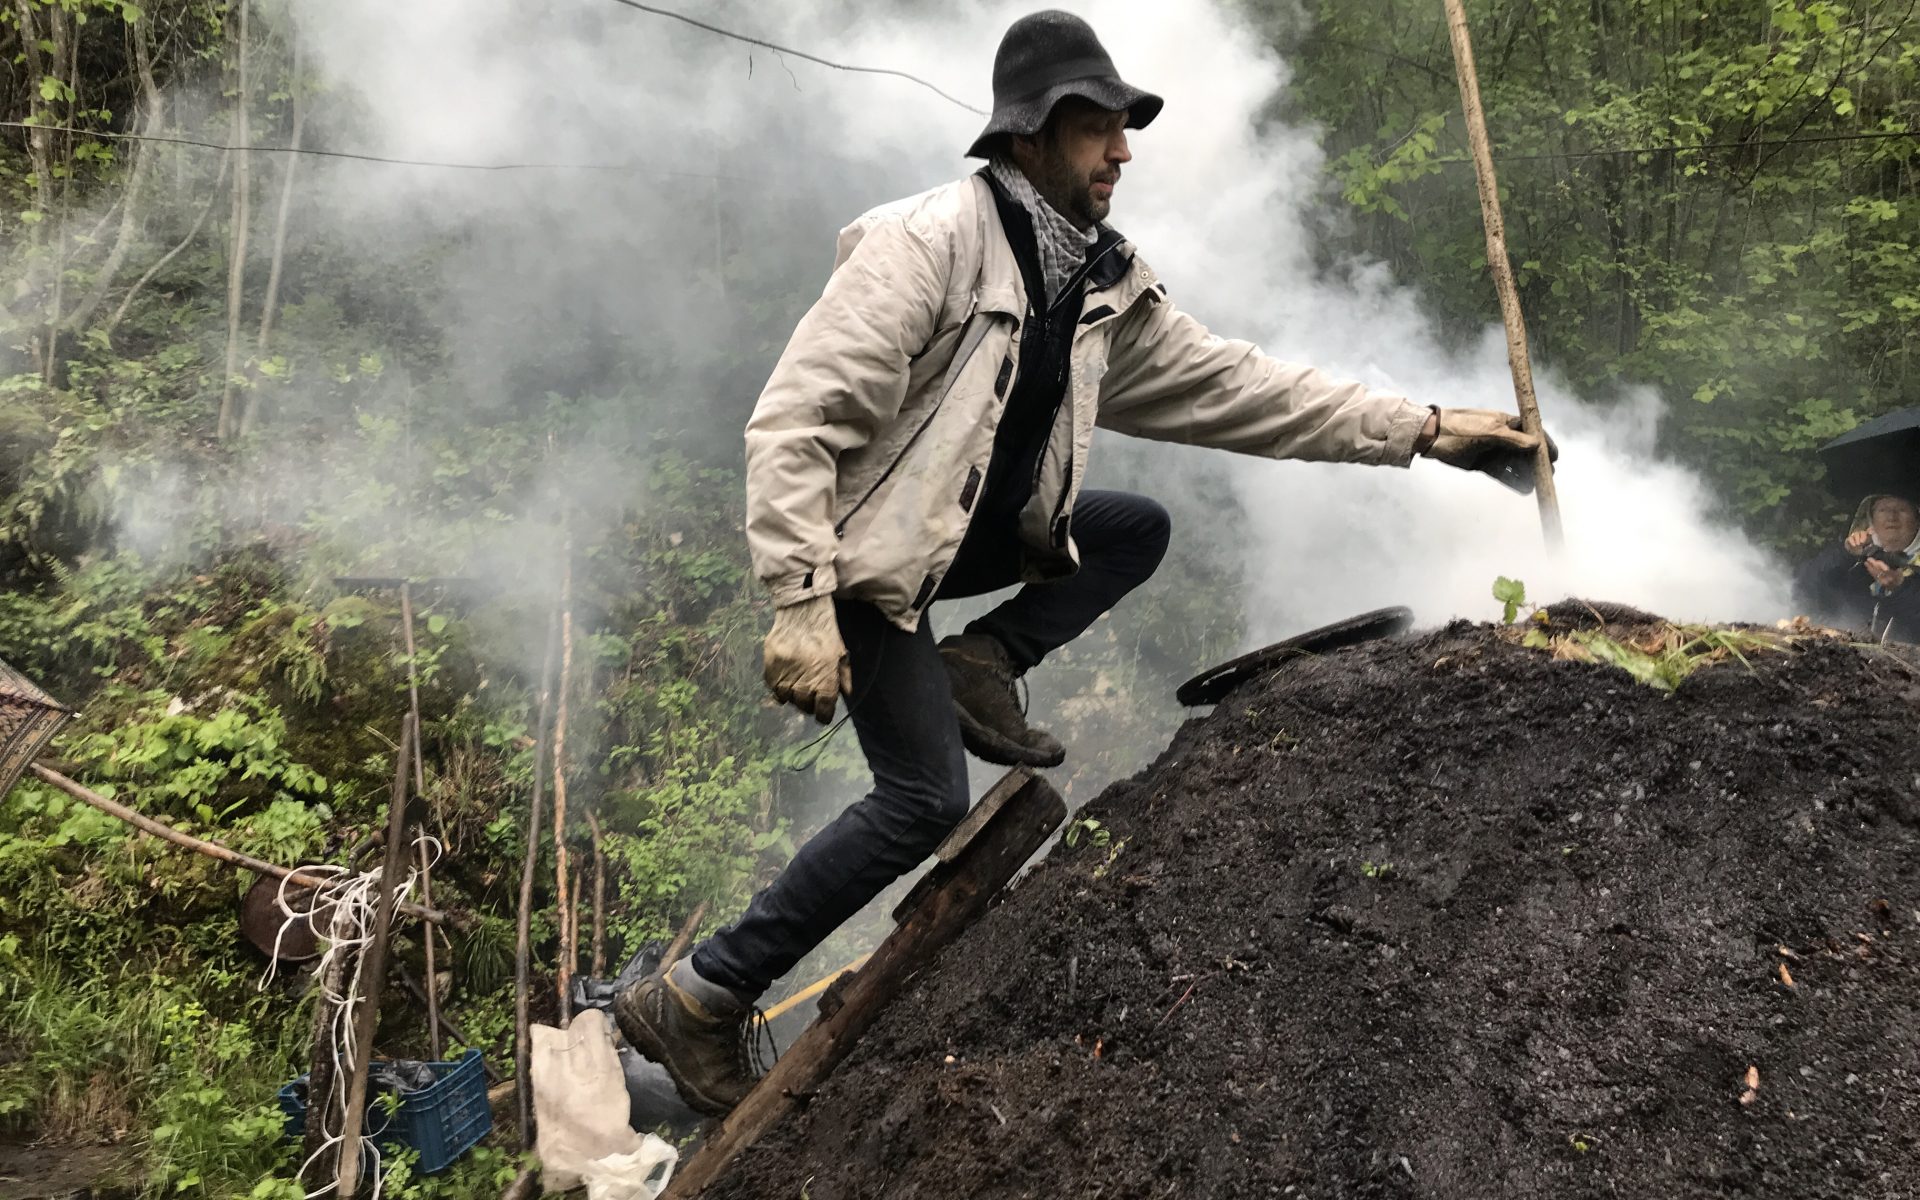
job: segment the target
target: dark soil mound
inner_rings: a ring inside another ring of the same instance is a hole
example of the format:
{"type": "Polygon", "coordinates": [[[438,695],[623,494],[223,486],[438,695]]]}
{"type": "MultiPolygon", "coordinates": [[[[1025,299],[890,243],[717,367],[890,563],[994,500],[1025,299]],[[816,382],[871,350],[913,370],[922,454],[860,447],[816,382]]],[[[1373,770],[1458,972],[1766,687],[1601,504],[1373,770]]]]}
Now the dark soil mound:
{"type": "Polygon", "coordinates": [[[1702,669],[1667,697],[1606,666],[1555,660],[1481,627],[1465,625],[1298,662],[1243,688],[1182,732],[1155,766],[1087,807],[1112,840],[1063,845],[898,1000],[806,1110],[746,1155],[714,1194],[737,1198],[1166,1197],[1780,1197],[1845,1200],[1920,1196],[1920,671],[1890,654],[1823,639],[1702,669]]]}

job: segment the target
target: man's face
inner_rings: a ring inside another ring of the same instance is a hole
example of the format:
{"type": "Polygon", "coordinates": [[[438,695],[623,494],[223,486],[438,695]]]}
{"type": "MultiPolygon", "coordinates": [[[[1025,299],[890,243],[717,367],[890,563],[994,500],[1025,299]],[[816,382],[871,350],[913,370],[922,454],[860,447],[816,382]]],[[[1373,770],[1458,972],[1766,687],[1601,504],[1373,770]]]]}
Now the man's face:
{"type": "Polygon", "coordinates": [[[1087,230],[1107,217],[1122,165],[1131,159],[1125,134],[1127,112],[1112,112],[1073,96],[1057,105],[1046,128],[1036,137],[1016,137],[1013,141],[1013,158],[1044,198],[1077,225],[1087,230]]]}
{"type": "Polygon", "coordinates": [[[1884,549],[1903,551],[1920,532],[1920,517],[1912,504],[1902,499],[1886,498],[1875,502],[1871,516],[1871,529],[1876,542],[1884,549]]]}

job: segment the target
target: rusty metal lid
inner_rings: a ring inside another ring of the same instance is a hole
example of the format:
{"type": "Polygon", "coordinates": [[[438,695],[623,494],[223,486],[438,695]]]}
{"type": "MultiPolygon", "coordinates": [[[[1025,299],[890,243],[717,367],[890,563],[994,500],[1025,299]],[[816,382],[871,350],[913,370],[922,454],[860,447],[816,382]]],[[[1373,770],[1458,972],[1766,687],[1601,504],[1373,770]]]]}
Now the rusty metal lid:
{"type": "MultiPolygon", "coordinates": [[[[241,905],[240,926],[243,936],[263,954],[283,962],[303,962],[312,960],[320,955],[320,940],[305,918],[290,921],[278,905],[281,883],[279,879],[264,876],[257,878],[244,897],[241,905]]],[[[286,888],[288,900],[297,908],[305,907],[312,889],[290,885],[286,888]]]]}
{"type": "Polygon", "coordinates": [[[1398,636],[1412,626],[1413,616],[1411,609],[1396,606],[1374,610],[1300,634],[1213,667],[1186,681],[1176,692],[1176,700],[1187,707],[1216,704],[1236,687],[1295,658],[1332,651],[1370,641],[1398,636]]]}

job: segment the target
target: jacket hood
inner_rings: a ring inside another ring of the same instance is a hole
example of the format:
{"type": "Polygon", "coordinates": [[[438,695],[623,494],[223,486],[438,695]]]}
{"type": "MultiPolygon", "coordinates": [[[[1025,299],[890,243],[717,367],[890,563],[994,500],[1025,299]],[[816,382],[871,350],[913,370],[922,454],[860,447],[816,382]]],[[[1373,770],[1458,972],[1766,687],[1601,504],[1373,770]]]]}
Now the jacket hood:
{"type": "MultiPolygon", "coordinates": [[[[1872,510],[1875,504],[1882,499],[1896,499],[1904,501],[1915,506],[1916,511],[1920,511],[1920,502],[1916,502],[1910,497],[1895,493],[1881,492],[1866,495],[1856,509],[1848,532],[1852,533],[1870,530],[1872,510]]],[[[1891,549],[1904,549],[1902,546],[1891,549]]]]}

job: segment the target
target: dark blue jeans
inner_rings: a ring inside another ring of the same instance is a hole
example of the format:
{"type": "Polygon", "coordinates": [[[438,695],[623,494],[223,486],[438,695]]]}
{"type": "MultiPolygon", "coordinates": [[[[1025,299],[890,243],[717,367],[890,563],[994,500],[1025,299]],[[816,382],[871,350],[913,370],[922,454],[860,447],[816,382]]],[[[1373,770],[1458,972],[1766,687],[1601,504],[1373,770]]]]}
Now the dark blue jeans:
{"type": "MultiPolygon", "coordinates": [[[[875,781],[871,792],[814,835],[770,884],[753,898],[744,916],[697,947],[693,966],[702,976],[746,996],[758,996],[885,887],[923,860],[971,807],[966,765],[948,679],[926,619],[913,634],[902,631],[864,601],[836,600],[839,627],[849,653],[853,683],[848,712],[875,781]]],[[[989,633],[1006,646],[1018,670],[1024,671],[1076,637],[1155,571],[1167,548],[1170,525],[1166,510],[1153,500],[1125,493],[1092,491],[1081,494],[1073,515],[1072,534],[1081,554],[1081,570],[1064,580],[1028,586],[966,628],[969,633],[989,633]]],[[[1021,552],[1011,527],[975,523],[945,578],[936,601],[980,595],[1018,583],[1021,552]]]]}

